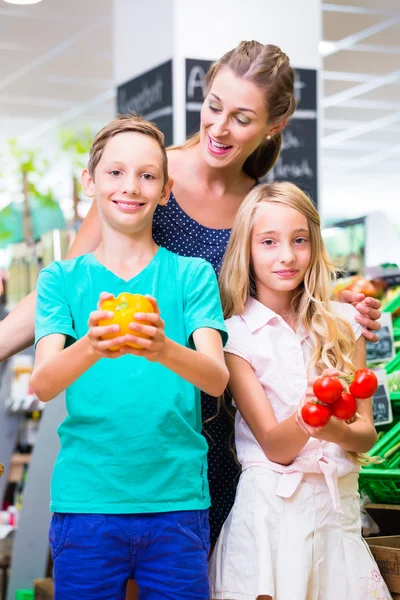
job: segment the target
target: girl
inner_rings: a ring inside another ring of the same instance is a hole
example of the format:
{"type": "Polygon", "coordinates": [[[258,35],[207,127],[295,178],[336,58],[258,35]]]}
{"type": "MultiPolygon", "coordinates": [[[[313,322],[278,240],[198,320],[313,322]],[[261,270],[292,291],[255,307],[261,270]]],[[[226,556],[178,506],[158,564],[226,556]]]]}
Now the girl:
{"type": "Polygon", "coordinates": [[[308,197],[292,183],[262,184],[249,193],[238,211],[220,275],[220,290],[229,337],[225,351],[230,377],[229,388],[237,408],[235,427],[237,455],[242,467],[235,503],[223,527],[211,560],[210,575],[213,599],[245,600],[345,600],[390,599],[390,594],[361,535],[359,500],[357,489],[358,473],[363,453],[369,450],[376,440],[371,400],[360,401],[354,422],[348,423],[332,418],[324,428],[312,431],[302,420],[299,408],[312,397],[312,385],[315,377],[328,369],[349,373],[365,365],[365,341],[353,307],[329,301],[333,269],[327,258],[321,235],[319,215],[308,197]]]}

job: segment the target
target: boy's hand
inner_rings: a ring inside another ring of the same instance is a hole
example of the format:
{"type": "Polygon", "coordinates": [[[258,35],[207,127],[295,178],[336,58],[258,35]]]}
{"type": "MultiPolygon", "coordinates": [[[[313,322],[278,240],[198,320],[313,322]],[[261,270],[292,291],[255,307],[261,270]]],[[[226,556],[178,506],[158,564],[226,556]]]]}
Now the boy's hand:
{"type": "Polygon", "coordinates": [[[128,346],[123,346],[126,342],[128,336],[123,336],[107,340],[101,339],[104,335],[118,332],[120,328],[118,325],[98,326],[99,320],[110,319],[115,315],[111,312],[102,310],[101,306],[104,301],[113,298],[112,294],[105,292],[101,292],[97,309],[90,314],[88,323],[89,329],[87,336],[93,352],[100,358],[117,358],[127,353],[128,346]],[[117,346],[121,346],[118,350],[111,350],[109,349],[117,346]]]}
{"type": "Polygon", "coordinates": [[[160,312],[156,299],[148,295],[146,296],[153,306],[155,313],[135,313],[134,318],[137,320],[146,322],[150,325],[145,325],[133,322],[129,326],[132,331],[132,335],[127,335],[125,341],[136,344],[143,348],[137,349],[130,347],[125,347],[125,353],[141,356],[152,362],[159,362],[163,357],[166,350],[166,338],[164,330],[165,322],[161,319],[160,312]],[[149,336],[149,339],[135,336],[133,332],[140,332],[149,336]]]}

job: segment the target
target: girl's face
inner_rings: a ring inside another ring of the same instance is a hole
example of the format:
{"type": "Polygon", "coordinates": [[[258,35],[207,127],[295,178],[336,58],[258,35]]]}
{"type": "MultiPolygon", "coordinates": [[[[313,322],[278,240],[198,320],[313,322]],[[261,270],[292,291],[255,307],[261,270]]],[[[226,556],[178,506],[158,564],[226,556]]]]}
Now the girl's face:
{"type": "Polygon", "coordinates": [[[265,107],[264,93],[251,82],[236,77],[230,69],[226,67],[221,69],[215,77],[210,90],[203,104],[201,112],[200,141],[200,146],[206,161],[211,167],[222,168],[236,164],[241,168],[248,157],[257,148],[268,133],[273,134],[273,130],[268,124],[268,117],[265,107]]]}
{"type": "Polygon", "coordinates": [[[257,295],[262,297],[271,292],[294,292],[303,281],[311,259],[311,253],[310,234],[307,219],[302,213],[281,203],[267,201],[258,206],[251,238],[251,255],[253,270],[257,288],[257,295]]]}

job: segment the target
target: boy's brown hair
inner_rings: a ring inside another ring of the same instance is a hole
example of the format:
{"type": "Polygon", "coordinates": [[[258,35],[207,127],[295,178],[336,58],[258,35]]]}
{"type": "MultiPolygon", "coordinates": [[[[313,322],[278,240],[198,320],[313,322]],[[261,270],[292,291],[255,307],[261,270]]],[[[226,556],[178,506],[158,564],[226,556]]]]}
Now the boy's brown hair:
{"type": "Polygon", "coordinates": [[[164,185],[168,182],[168,165],[163,133],[159,130],[155,124],[147,121],[141,116],[130,114],[120,115],[100,130],[94,138],[90,151],[88,165],[88,169],[90,176],[94,179],[94,171],[100,160],[105,146],[109,139],[120,133],[129,132],[134,132],[149,136],[155,139],[159,145],[162,153],[164,185]]]}

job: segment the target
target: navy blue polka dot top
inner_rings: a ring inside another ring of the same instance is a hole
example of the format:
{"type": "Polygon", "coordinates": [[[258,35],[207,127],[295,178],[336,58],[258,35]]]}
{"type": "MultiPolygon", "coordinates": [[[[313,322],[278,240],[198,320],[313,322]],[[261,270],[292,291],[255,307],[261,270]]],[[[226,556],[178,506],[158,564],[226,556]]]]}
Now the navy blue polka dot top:
{"type": "Polygon", "coordinates": [[[212,264],[218,276],[223,256],[227,246],[231,230],[229,229],[213,229],[205,227],[187,215],[181,208],[177,202],[172,192],[166,206],[158,206],[154,214],[153,227],[153,237],[156,243],[179,255],[194,257],[200,257],[209,261],[212,264]]]}
{"type": "MultiPolygon", "coordinates": [[[[201,397],[203,424],[203,434],[207,440],[209,446],[208,459],[208,477],[211,497],[210,520],[210,532],[211,542],[215,543],[221,528],[233,505],[238,477],[238,466],[232,451],[233,423],[231,418],[223,407],[217,412],[217,400],[203,393],[201,397]]],[[[205,227],[187,215],[178,204],[172,192],[166,206],[158,206],[154,214],[153,225],[153,237],[156,243],[179,255],[194,257],[200,257],[209,261],[219,275],[222,260],[228,243],[231,229],[213,229],[205,227]]]]}

